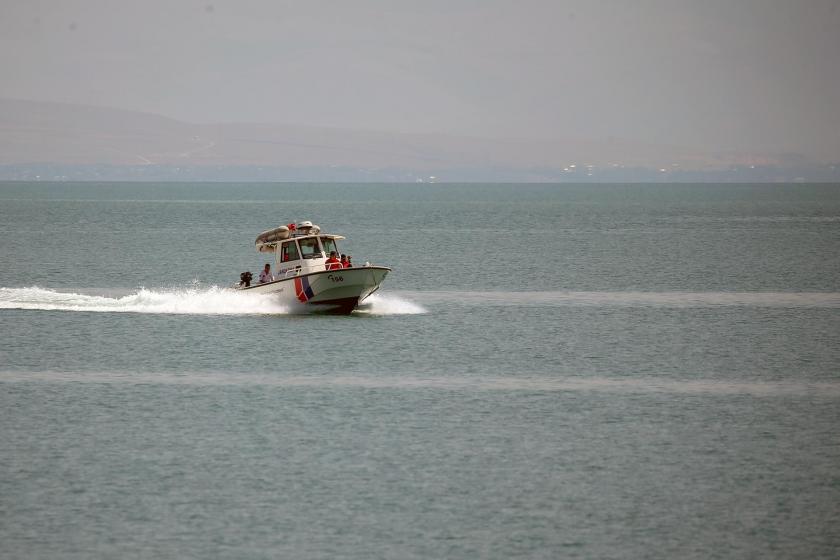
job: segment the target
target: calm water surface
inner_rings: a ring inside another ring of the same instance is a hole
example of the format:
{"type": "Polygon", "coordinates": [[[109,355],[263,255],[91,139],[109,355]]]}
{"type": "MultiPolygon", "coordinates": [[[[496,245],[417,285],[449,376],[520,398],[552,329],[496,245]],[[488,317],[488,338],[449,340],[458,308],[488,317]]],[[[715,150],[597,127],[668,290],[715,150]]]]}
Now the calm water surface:
{"type": "Polygon", "coordinates": [[[840,542],[840,189],[837,185],[432,185],[4,184],[0,193],[0,558],[837,558],[840,542]],[[261,230],[306,218],[348,238],[340,248],[355,259],[394,267],[381,292],[350,317],[305,316],[270,300],[231,293],[224,288],[265,261],[251,245],[261,230]]]}

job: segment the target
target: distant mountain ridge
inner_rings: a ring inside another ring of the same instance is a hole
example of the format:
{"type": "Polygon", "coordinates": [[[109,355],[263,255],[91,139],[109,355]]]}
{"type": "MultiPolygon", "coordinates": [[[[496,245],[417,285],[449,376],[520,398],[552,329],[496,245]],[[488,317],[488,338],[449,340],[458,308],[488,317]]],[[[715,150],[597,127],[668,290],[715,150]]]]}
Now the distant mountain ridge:
{"type": "Polygon", "coordinates": [[[274,124],[194,124],[152,114],[117,109],[44,102],[1,99],[0,104],[0,169],[5,169],[0,178],[21,178],[26,169],[71,169],[78,174],[80,169],[126,169],[153,167],[160,170],[176,170],[183,176],[204,176],[212,169],[238,169],[247,175],[250,168],[295,169],[352,170],[360,176],[392,177],[401,180],[426,180],[444,172],[461,180],[472,176],[514,178],[519,175],[536,180],[556,180],[564,177],[585,179],[611,170],[614,177],[623,169],[649,169],[661,173],[713,171],[739,167],[806,165],[802,157],[759,154],[713,153],[670,146],[657,146],[623,140],[500,140],[428,134],[415,134],[274,124]]]}

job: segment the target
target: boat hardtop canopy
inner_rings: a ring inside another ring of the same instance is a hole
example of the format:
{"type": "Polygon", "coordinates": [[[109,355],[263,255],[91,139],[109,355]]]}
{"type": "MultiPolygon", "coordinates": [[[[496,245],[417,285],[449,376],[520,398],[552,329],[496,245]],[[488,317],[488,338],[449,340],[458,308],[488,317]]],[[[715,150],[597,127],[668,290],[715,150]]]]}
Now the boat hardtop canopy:
{"type": "Polygon", "coordinates": [[[322,234],[319,226],[315,225],[310,221],[302,221],[297,223],[292,222],[284,226],[280,226],[263,232],[258,235],[255,241],[255,247],[258,252],[275,252],[279,243],[292,238],[299,238],[317,236],[335,240],[341,240],[346,238],[342,236],[331,234],[322,234]]]}

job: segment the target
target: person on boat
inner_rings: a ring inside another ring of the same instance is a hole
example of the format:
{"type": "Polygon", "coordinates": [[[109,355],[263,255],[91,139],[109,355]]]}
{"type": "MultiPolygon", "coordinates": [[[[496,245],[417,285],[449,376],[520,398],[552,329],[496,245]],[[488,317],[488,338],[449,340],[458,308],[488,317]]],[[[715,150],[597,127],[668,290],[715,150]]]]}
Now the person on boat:
{"type": "Polygon", "coordinates": [[[259,282],[262,283],[273,282],[274,278],[270,271],[270,264],[266,263],[264,268],[261,272],[259,278],[259,282]]]}
{"type": "Polygon", "coordinates": [[[341,263],[342,268],[347,268],[348,266],[348,259],[346,254],[341,254],[340,265],[341,263]]]}
{"type": "Polygon", "coordinates": [[[330,251],[330,256],[325,262],[326,270],[334,270],[341,269],[342,265],[341,261],[337,257],[336,251],[330,251]]]}

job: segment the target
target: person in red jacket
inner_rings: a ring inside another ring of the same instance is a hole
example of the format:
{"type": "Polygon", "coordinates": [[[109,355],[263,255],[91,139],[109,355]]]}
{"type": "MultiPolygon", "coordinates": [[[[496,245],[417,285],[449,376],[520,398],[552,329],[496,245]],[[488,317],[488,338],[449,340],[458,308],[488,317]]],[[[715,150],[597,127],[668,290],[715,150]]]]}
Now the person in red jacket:
{"type": "Polygon", "coordinates": [[[342,268],[342,264],[336,256],[336,252],[331,250],[329,258],[325,262],[326,270],[336,270],[342,268]]]}
{"type": "Polygon", "coordinates": [[[347,255],[343,254],[342,253],[340,261],[342,268],[348,268],[349,264],[347,255]]]}

